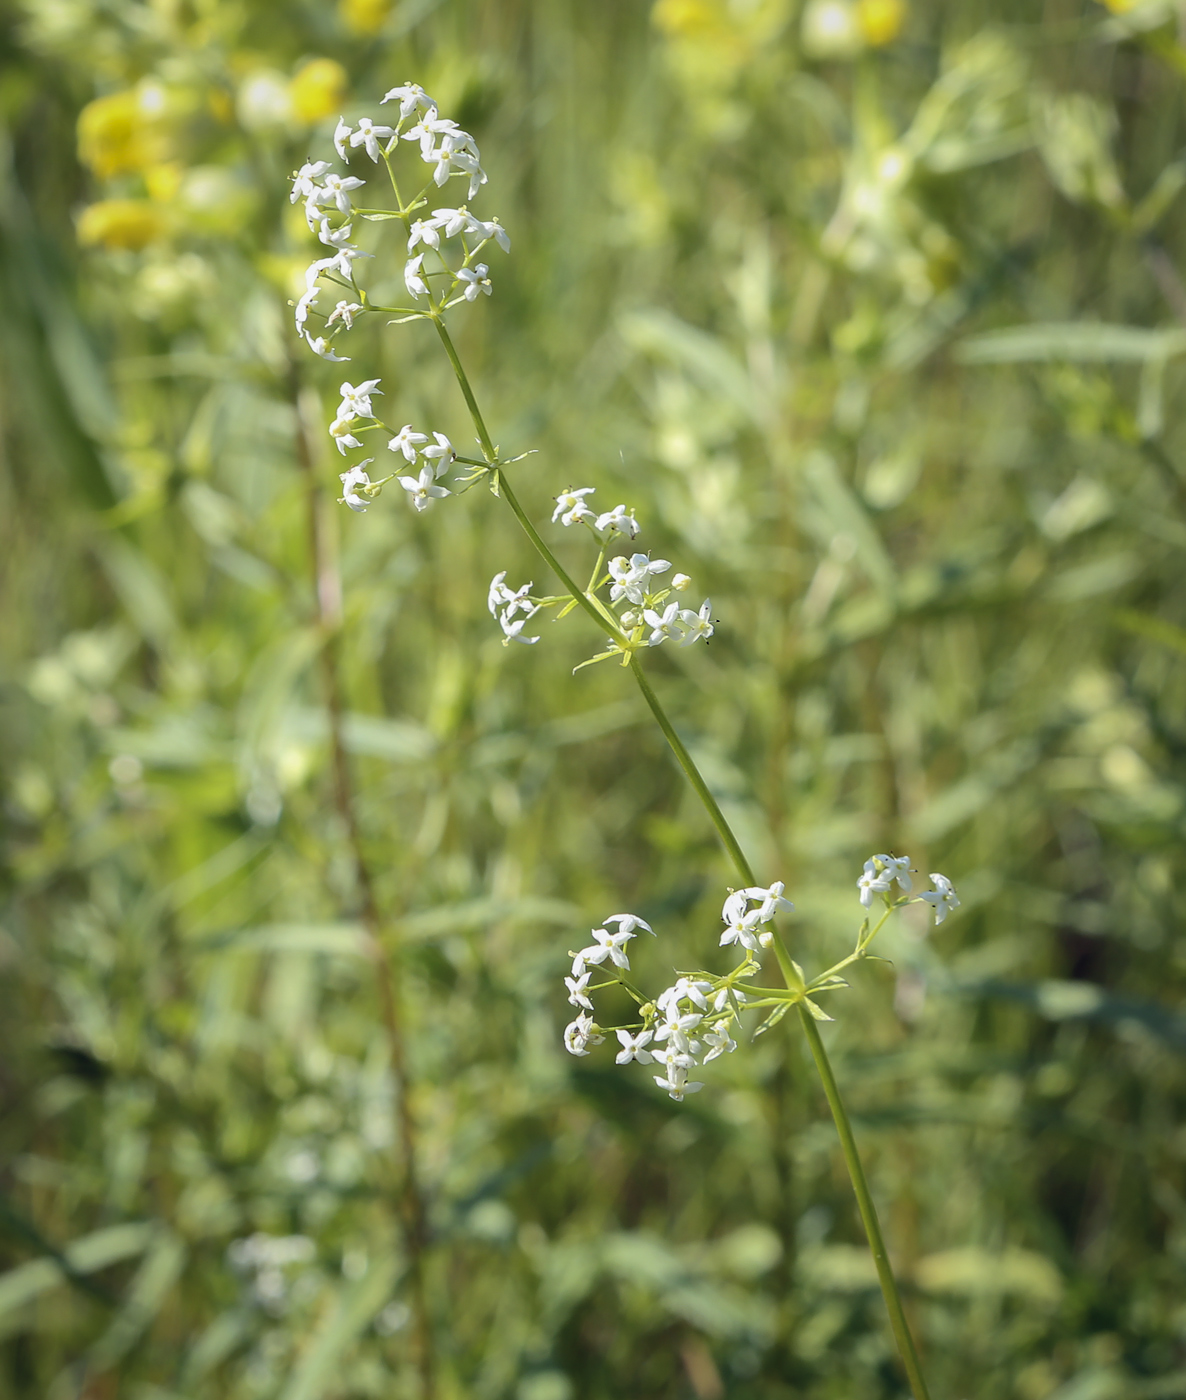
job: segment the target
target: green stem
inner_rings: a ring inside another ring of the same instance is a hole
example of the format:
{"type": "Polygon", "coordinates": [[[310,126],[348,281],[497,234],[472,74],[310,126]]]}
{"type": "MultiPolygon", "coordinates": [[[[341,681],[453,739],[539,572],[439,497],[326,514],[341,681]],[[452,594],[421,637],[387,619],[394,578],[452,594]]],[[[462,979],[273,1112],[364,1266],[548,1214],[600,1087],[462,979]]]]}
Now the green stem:
{"type": "Polygon", "coordinates": [[[897,1345],[916,1400],[930,1400],[918,1355],[905,1315],[904,1309],[850,1123],[818,1027],[806,1007],[800,1004],[798,1009],[801,1023],[834,1119],[846,1165],[853,1187],[897,1345]]]}
{"type": "Polygon", "coordinates": [[[756,877],[737,839],[688,751],[672,725],[636,657],[632,655],[630,665],[639,689],[663,733],[677,760],[708,813],[736,868],[747,886],[756,886],[756,877]]]}
{"type": "MultiPolygon", "coordinates": [[[[839,1135],[843,1153],[875,1264],[894,1335],[916,1400],[930,1400],[864,1173],[851,1127],[826,1051],[812,1016],[800,1002],[799,1014],[839,1135]]],[[[591,616],[600,629],[624,645],[628,640],[595,599],[575,584],[538,533],[497,464],[497,454],[466,375],[443,321],[436,315],[433,320],[467,404],[490,468],[497,472],[498,488],[536,549],[560,579],[572,598],[591,616]]],[[[704,806],[740,876],[748,887],[758,882],[747,857],[693,759],[671,723],[633,651],[628,661],[639,689],[683,771],[704,806]]],[[[789,989],[803,991],[803,981],[777,935],[773,947],[783,976],[789,989]]]]}

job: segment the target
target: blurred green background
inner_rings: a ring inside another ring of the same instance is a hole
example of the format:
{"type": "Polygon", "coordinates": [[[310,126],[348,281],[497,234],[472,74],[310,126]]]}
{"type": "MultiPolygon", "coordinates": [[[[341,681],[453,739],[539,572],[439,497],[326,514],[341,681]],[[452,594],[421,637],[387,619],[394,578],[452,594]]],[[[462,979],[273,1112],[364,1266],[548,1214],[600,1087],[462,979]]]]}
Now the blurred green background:
{"type": "MultiPolygon", "coordinates": [[[[1186,1155],[1181,878],[1186,817],[1186,549],[1183,11],[1167,1],[876,0],[8,0],[0,10],[0,801],[0,1396],[54,1400],[356,1400],[424,1394],[401,1167],[405,1151],[379,991],[387,966],[406,1028],[406,1095],[427,1220],[421,1263],[438,1396],[497,1400],[895,1396],[905,1394],[828,1113],[792,1021],[710,1068],[705,1092],[677,1107],[639,1070],[563,1054],[565,956],[609,910],[637,910],[662,933],[640,956],[646,978],[713,962],[727,864],[624,672],[572,669],[597,639],[577,614],[533,648],[504,649],[484,605],[491,574],[543,578],[508,512],[482,490],[419,517],[389,493],[363,516],[332,504],[342,463],[325,434],[341,373],[296,346],[288,307],[315,246],[288,198],[288,174],[396,82],[419,80],[480,143],[491,181],[474,206],[509,227],[514,255],[492,257],[495,296],[455,316],[462,351],[504,451],[539,450],[513,470],[537,519],[570,482],[636,505],[648,546],[693,576],[721,620],[711,648],[647,657],[655,682],[765,878],[788,882],[794,956],[816,970],[851,946],[860,863],[873,850],[899,850],[956,881],[964,907],[935,932],[904,915],[827,1026],[937,1400],[1133,1400],[1186,1395],[1186,1155]],[[336,802],[326,684],[339,685],[354,796],[336,802]],[[387,965],[368,956],[355,854],[372,868],[387,965]]],[[[382,376],[389,416],[471,440],[459,396],[427,327],[363,328],[350,337],[351,379],[382,376]]],[[[398,244],[374,224],[375,279],[399,277],[398,244]]]]}

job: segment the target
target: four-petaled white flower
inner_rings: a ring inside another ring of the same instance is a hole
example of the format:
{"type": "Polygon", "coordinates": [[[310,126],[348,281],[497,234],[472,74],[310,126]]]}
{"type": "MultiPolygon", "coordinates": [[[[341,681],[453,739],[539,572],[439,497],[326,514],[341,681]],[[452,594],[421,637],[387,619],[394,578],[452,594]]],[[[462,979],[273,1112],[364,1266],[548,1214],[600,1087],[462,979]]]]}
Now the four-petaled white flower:
{"type": "Polygon", "coordinates": [[[584,520],[593,518],[593,512],[588,508],[583,499],[587,495],[594,493],[596,488],[568,488],[555,498],[556,505],[552,518],[553,524],[558,520],[566,526],[575,525],[584,520]]]}
{"type": "Polygon", "coordinates": [[[445,238],[452,238],[472,231],[479,222],[465,206],[457,208],[439,208],[433,210],[432,224],[442,232],[445,238]]]}
{"type": "Polygon", "coordinates": [[[436,459],[435,473],[439,478],[455,458],[456,454],[451,441],[443,434],[439,432],[433,432],[434,444],[421,449],[421,456],[427,459],[436,459]]]}
{"type": "Polygon", "coordinates": [[[773,919],[778,913],[794,911],[794,904],[782,896],[785,886],[784,882],[778,881],[766,888],[760,887],[749,887],[741,892],[748,900],[760,902],[759,918],[761,922],[767,922],[773,919]]]}
{"type": "Polygon", "coordinates": [[[620,934],[633,936],[637,930],[641,929],[656,936],[652,927],[647,922],[637,915],[627,913],[611,915],[603,921],[607,924],[616,923],[620,934]]]}
{"type": "Polygon", "coordinates": [[[390,439],[387,445],[389,450],[402,453],[409,464],[414,464],[417,458],[419,444],[427,442],[427,435],[412,430],[411,424],[405,424],[394,437],[390,439]]]}
{"type": "Polygon", "coordinates": [[[509,614],[504,612],[499,619],[504,635],[504,646],[513,641],[529,645],[537,643],[540,639],[539,635],[533,636],[524,636],[522,633],[527,621],[539,609],[533,608],[525,616],[514,621],[510,620],[509,614]]]}
{"type": "Polygon", "coordinates": [[[349,215],[352,211],[352,204],[350,198],[350,192],[363,186],[366,182],[356,177],[339,175],[335,172],[326,175],[320,192],[317,197],[317,202],[322,205],[335,204],[341,213],[349,215]]]}
{"type": "Polygon", "coordinates": [[[307,162],[294,174],[290,203],[294,204],[300,199],[308,199],[317,187],[317,181],[332,169],[331,163],[327,161],[307,162]]]}
{"type": "Polygon", "coordinates": [[[382,392],[376,388],[382,380],[376,378],[354,386],[347,382],[340,384],[341,403],[338,410],[337,418],[356,417],[374,418],[371,395],[382,392]]]}
{"type": "Polygon", "coordinates": [[[407,243],[407,250],[410,254],[419,243],[423,242],[426,246],[439,250],[440,246],[440,233],[436,220],[427,221],[415,220],[411,225],[409,237],[407,243]]]}
{"type": "Polygon", "coordinates": [[[728,924],[720,939],[720,946],[738,944],[755,953],[759,947],[759,928],[762,922],[760,909],[735,916],[728,924]]]}
{"type": "Polygon", "coordinates": [[[614,531],[624,534],[631,539],[635,538],[639,532],[640,526],[634,517],[633,510],[626,512],[624,504],[619,504],[611,510],[598,516],[595,522],[595,528],[599,534],[605,535],[614,531]]]}
{"type": "Polygon", "coordinates": [[[472,302],[482,292],[489,296],[492,292],[492,286],[488,276],[488,266],[482,262],[471,268],[462,267],[456,274],[456,279],[465,284],[463,294],[466,300],[472,302]]]}
{"type": "Polygon", "coordinates": [[[644,1065],[651,1063],[654,1057],[645,1047],[652,1041],[653,1033],[645,1030],[634,1036],[624,1029],[617,1029],[616,1034],[623,1048],[615,1055],[615,1063],[622,1065],[628,1064],[633,1060],[644,1065]]]}
{"type": "Polygon", "coordinates": [[[587,964],[599,965],[608,957],[613,964],[629,971],[630,965],[624,946],[634,934],[629,932],[612,934],[606,928],[592,929],[594,943],[582,949],[574,956],[573,975],[578,976],[585,971],[587,964]]]}
{"type": "Polygon", "coordinates": [[[509,235],[496,216],[490,221],[472,220],[469,232],[479,234],[483,241],[489,241],[492,237],[505,252],[510,253],[510,242],[509,235]]]}
{"type": "Polygon", "coordinates": [[[935,891],[922,893],[918,898],[934,908],[936,925],[942,924],[948,912],[960,907],[960,902],[950,881],[943,874],[931,873],[930,878],[936,887],[935,891]]]}
{"type": "Polygon", "coordinates": [[[406,287],[410,295],[416,298],[428,295],[429,289],[427,282],[422,274],[423,253],[405,262],[404,277],[406,287]]]}
{"type": "Polygon", "coordinates": [[[359,448],[364,444],[352,434],[354,420],[353,416],[339,417],[329,424],[329,433],[334,440],[340,454],[344,456],[348,448],[359,448]]]}
{"type": "Polygon", "coordinates": [[[689,1082],[687,1076],[687,1069],[677,1065],[669,1065],[667,1077],[653,1076],[656,1084],[669,1093],[669,1097],[678,1102],[682,1101],[686,1094],[697,1092],[704,1087],[703,1082],[697,1081],[689,1082]]]}
{"type": "Polygon", "coordinates": [[[393,128],[383,125],[377,125],[369,118],[364,116],[359,118],[356,130],[350,135],[349,142],[351,148],[363,146],[373,162],[377,163],[381,158],[380,139],[394,136],[393,128]]]}
{"type": "Polygon", "coordinates": [[[449,490],[436,484],[434,472],[431,466],[424,466],[417,478],[405,475],[396,478],[409,494],[412,504],[417,511],[423,511],[429,508],[435,499],[452,495],[449,490]]]}
{"type": "Polygon", "coordinates": [[[344,118],[340,117],[333,137],[334,146],[340,159],[348,162],[348,142],[352,129],[350,125],[345,122],[344,118]]]}
{"type": "Polygon", "coordinates": [[[344,300],[339,300],[325,322],[327,326],[339,319],[347,330],[352,328],[355,316],[365,310],[361,304],[348,302],[344,300]]]}
{"type": "Polygon", "coordinates": [[[330,362],[348,362],[351,358],[336,355],[332,350],[330,343],[325,337],[313,337],[307,330],[303,333],[311,350],[320,357],[330,362]]]}
{"type": "Polygon", "coordinates": [[[406,120],[414,111],[435,109],[436,103],[418,84],[408,83],[389,90],[381,100],[381,104],[396,100],[400,102],[399,121],[406,120]]]}
{"type": "Polygon", "coordinates": [[[886,894],[896,878],[903,892],[909,892],[912,888],[910,873],[910,861],[908,857],[899,858],[884,854],[871,856],[865,863],[862,874],[857,883],[861,905],[867,908],[871,906],[874,894],[886,894]]]}
{"type": "Polygon", "coordinates": [[[670,602],[661,615],[651,609],[646,609],[643,614],[646,624],[653,629],[648,642],[648,646],[656,646],[669,639],[682,641],[684,634],[684,627],[678,602],[670,602]]]}
{"type": "Polygon", "coordinates": [[[348,472],[340,474],[344,494],[341,500],[354,512],[364,512],[369,502],[369,497],[364,499],[354,490],[358,486],[370,487],[371,483],[365,468],[373,459],[367,460],[350,468],[348,472]]]}
{"type": "Polygon", "coordinates": [[[724,1020],[715,1024],[711,1030],[703,1035],[704,1041],[710,1048],[704,1059],[705,1065],[718,1057],[723,1053],[735,1051],[738,1046],[728,1033],[728,1021],[724,1020]]]}
{"type": "Polygon", "coordinates": [[[294,311],[294,318],[297,331],[303,333],[309,310],[315,305],[319,290],[316,286],[309,290],[297,301],[294,311]]]}
{"type": "Polygon", "coordinates": [[[582,1007],[591,1012],[594,1010],[593,1004],[585,993],[592,974],[587,971],[578,978],[566,977],[565,984],[569,993],[568,1002],[575,1006],[582,1007]]]}
{"type": "Polygon", "coordinates": [[[680,610],[680,619],[684,632],[680,642],[680,646],[688,646],[702,637],[706,640],[714,634],[714,626],[710,617],[712,601],[706,598],[698,612],[687,609],[680,610]]]}

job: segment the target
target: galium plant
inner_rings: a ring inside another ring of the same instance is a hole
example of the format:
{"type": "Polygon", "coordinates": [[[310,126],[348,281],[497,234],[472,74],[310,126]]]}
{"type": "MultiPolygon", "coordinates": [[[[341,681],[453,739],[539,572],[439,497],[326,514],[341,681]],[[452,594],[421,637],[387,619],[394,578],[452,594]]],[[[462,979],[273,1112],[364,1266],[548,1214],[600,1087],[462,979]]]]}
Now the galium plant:
{"type": "Polygon", "coordinates": [[[503,569],[489,583],[488,606],[507,644],[537,645],[536,618],[553,609],[557,622],[579,608],[603,634],[603,648],[575,669],[614,659],[631,672],[683,771],[704,805],[744,884],[724,897],[719,944],[740,958],[728,971],[689,970],[653,996],[633,981],[628,946],[641,932],[658,937],[651,925],[635,913],[609,914],[573,958],[563,984],[576,1015],[563,1031],[566,1050],[581,1058],[614,1035],[616,1064],[648,1067],[658,1087],[679,1103],[705,1086],[692,1072],[735,1050],[751,1029],[743,1018],[765,1012],[751,1035],[762,1035],[795,1008],[831,1108],[904,1367],[916,1398],[927,1390],[845,1108],[816,1022],[832,1020],[818,997],[847,987],[844,971],[873,956],[869,949],[893,912],[910,903],[928,905],[938,925],[960,902],[950,879],[933,872],[931,890],[915,893],[910,858],[886,853],[870,856],[856,884],[864,915],[850,954],[813,976],[791,957],[774,921],[794,909],[781,880],[763,886],[646,676],[640,659],[649,649],[669,643],[685,648],[715,635],[711,599],[694,608],[681,605],[692,580],[670,562],[633,548],[642,526],[624,502],[599,513],[590,501],[596,487],[567,485],[557,493],[550,524],[586,532],[594,560],[583,588],[572,579],[519,502],[506,469],[524,457],[504,458],[491,435],[448,328],[447,313],[494,291],[487,249],[510,253],[510,236],[497,218],[483,219],[467,207],[488,182],[476,142],[415,82],[388,90],[381,104],[395,104],[389,122],[339,120],[333,141],[339,160],[369,177],[337,172],[329,160],[309,160],[294,174],[290,200],[302,202],[308,225],[329,252],[308,265],[305,294],[295,303],[295,327],[313,353],[332,363],[348,362],[343,339],[362,318],[382,314],[395,325],[427,320],[435,330],[473,420],[480,456],[465,456],[439,431],[385,421],[379,379],[345,380],[328,433],[342,457],[367,449],[367,435],[392,454],[392,469],[375,468],[375,454],[350,463],[340,475],[343,505],[362,513],[395,481],[418,513],[484,482],[509,508],[562,587],[554,594],[536,591],[534,580],[512,587],[503,569]],[[353,242],[355,221],[399,221],[407,235],[403,279],[408,305],[386,306],[372,301],[357,272],[372,256],[353,242]],[[620,1025],[597,1020],[596,993],[625,992],[636,1013],[620,1025]],[[388,177],[395,207],[352,200],[372,179],[365,161],[388,177]],[[784,985],[758,983],[765,955],[771,954],[784,985]],[[464,187],[464,202],[435,204],[456,180],[464,187]]]}

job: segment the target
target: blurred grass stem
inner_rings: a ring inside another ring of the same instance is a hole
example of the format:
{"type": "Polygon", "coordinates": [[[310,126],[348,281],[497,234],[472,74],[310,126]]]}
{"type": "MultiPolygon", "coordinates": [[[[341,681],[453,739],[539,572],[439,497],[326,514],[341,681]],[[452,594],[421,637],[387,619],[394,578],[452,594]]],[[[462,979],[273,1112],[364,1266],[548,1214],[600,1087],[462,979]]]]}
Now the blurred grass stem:
{"type": "Polygon", "coordinates": [[[314,585],[318,625],[323,635],[319,655],[329,734],[334,803],[345,831],[370,955],[374,965],[395,1090],[401,1184],[400,1204],[414,1322],[416,1363],[420,1378],[421,1400],[434,1400],[437,1392],[435,1357],[426,1291],[424,1260],[428,1241],[427,1216],[415,1158],[416,1129],[411,1107],[405,1031],[392,958],[384,938],[384,926],[358,819],[354,785],[344,735],[344,706],[340,664],[341,590],[335,562],[327,540],[321,488],[318,481],[309,426],[312,417],[303,407],[299,368],[293,360],[289,368],[290,397],[296,416],[296,454],[306,489],[309,563],[314,585]]]}
{"type": "MultiPolygon", "coordinates": [[[[853,1133],[850,1120],[815,1021],[801,1000],[796,1007],[833,1117],[897,1345],[915,1400],[930,1400],[928,1392],[853,1133]]],[[[625,645],[627,641],[612,618],[604,613],[597,600],[576,585],[530,521],[498,465],[498,457],[467,376],[440,314],[432,317],[464,397],[498,488],[539,554],[560,579],[572,598],[588,612],[601,629],[625,645]]],[[[684,773],[704,807],[745,885],[757,886],[758,880],[732,828],[646,677],[634,651],[629,652],[629,665],[638,687],[684,773]]],[[[804,982],[777,934],[773,946],[786,986],[793,991],[804,991],[804,982]]]]}

